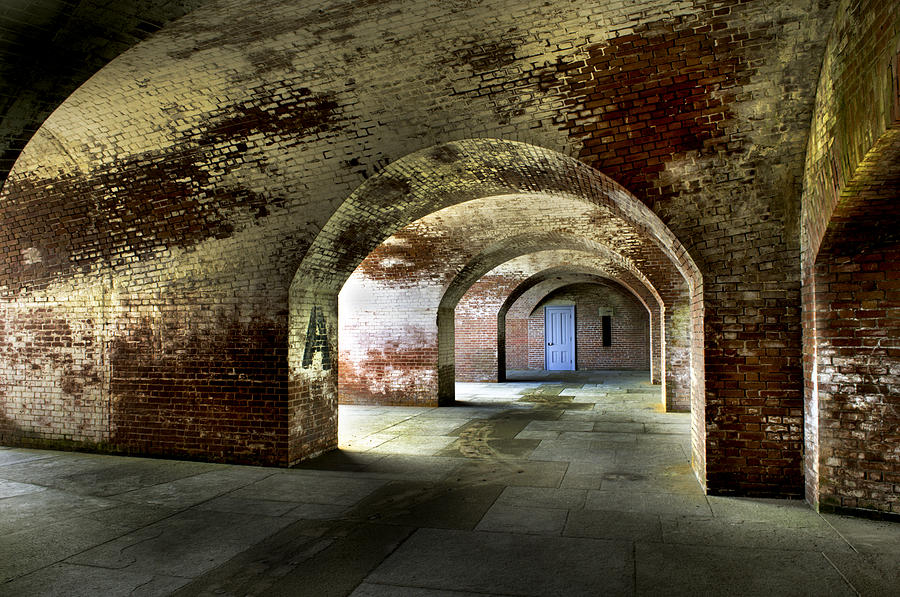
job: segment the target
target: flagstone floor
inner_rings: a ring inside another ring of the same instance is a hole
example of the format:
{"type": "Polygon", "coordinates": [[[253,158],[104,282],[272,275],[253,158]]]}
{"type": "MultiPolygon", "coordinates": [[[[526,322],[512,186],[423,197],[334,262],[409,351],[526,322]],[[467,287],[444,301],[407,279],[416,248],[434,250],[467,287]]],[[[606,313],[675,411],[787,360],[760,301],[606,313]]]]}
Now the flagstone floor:
{"type": "Polygon", "coordinates": [[[691,471],[689,414],[662,413],[659,389],[641,372],[580,372],[573,376],[512,372],[505,384],[457,384],[457,406],[440,408],[340,407],[340,449],[290,470],[0,447],[0,595],[290,595],[376,597],[647,595],[900,595],[900,524],[818,514],[803,502],[706,496],[691,471]]]}

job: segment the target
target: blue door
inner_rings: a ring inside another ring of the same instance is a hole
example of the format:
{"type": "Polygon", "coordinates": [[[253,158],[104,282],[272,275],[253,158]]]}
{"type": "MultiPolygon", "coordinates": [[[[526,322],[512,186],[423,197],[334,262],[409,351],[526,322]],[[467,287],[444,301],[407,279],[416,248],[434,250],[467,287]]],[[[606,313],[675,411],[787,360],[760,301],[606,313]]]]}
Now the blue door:
{"type": "Polygon", "coordinates": [[[575,344],[574,305],[568,306],[545,306],[545,370],[575,370],[575,344]]]}

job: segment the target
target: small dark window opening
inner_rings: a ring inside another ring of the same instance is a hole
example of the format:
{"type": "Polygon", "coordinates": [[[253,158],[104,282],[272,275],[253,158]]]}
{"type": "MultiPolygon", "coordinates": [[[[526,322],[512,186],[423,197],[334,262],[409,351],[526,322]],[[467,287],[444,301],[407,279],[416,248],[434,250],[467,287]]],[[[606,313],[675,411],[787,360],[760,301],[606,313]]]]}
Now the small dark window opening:
{"type": "Polygon", "coordinates": [[[611,316],[602,316],[602,346],[611,346],[611,316]]]}

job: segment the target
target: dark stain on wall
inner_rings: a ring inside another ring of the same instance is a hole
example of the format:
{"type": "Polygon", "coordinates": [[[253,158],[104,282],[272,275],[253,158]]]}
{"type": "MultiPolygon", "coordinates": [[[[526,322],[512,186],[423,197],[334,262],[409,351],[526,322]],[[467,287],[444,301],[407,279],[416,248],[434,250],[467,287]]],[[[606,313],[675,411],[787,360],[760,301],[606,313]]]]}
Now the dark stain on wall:
{"type": "MultiPolygon", "coordinates": [[[[245,13],[243,19],[225,23],[189,18],[174,22],[168,30],[184,36],[203,39],[187,47],[173,50],[168,53],[170,57],[179,60],[186,59],[201,51],[224,46],[249,46],[261,40],[295,33],[299,30],[311,30],[315,38],[327,37],[337,33],[343,33],[364,22],[360,15],[374,16],[377,6],[395,4],[394,0],[357,0],[335,3],[327,9],[317,9],[298,15],[288,12],[292,16],[275,20],[265,10],[261,14],[245,13]]],[[[398,9],[382,15],[386,17],[399,14],[398,9]]],[[[287,4],[295,4],[294,0],[285,0],[287,4]]],[[[311,39],[310,44],[315,43],[316,39],[311,39]]]]}
{"type": "Polygon", "coordinates": [[[516,51],[518,44],[512,39],[496,40],[483,40],[474,45],[458,48],[452,51],[453,60],[448,58],[446,64],[464,64],[470,66],[476,75],[502,69],[516,61],[516,51]]]}
{"type": "Polygon", "coordinates": [[[459,160],[461,158],[459,151],[449,144],[440,145],[430,150],[428,154],[429,158],[439,164],[451,164],[459,160]]]}
{"type": "Polygon", "coordinates": [[[438,356],[436,346],[403,347],[400,342],[386,344],[382,349],[370,349],[364,358],[359,361],[339,366],[339,396],[341,404],[364,404],[420,406],[438,406],[437,375],[438,356]],[[406,374],[400,383],[395,376],[396,370],[401,370],[406,374]]]}
{"type": "Polygon", "coordinates": [[[429,231],[426,237],[420,227],[405,227],[395,232],[392,236],[394,242],[380,244],[359,263],[358,267],[361,274],[370,279],[385,281],[396,287],[414,287],[419,285],[421,277],[431,274],[445,274],[444,269],[447,263],[447,256],[441,239],[440,230],[429,231]]]}
{"type": "MultiPolygon", "coordinates": [[[[330,94],[301,89],[296,101],[266,111],[248,103],[231,106],[211,118],[210,125],[188,142],[163,152],[149,152],[120,160],[116,165],[98,174],[64,175],[50,179],[9,179],[7,200],[0,204],[0,219],[12,233],[0,239],[0,249],[9,256],[0,272],[0,285],[7,284],[13,289],[28,285],[39,285],[58,275],[64,275],[102,260],[114,266],[133,257],[141,258],[170,247],[189,248],[202,240],[231,237],[236,230],[235,215],[247,211],[257,220],[268,216],[270,208],[284,206],[285,198],[262,195],[247,188],[222,184],[210,171],[216,167],[227,172],[235,164],[253,163],[246,137],[255,133],[272,134],[278,133],[301,137],[340,130],[333,125],[338,105],[330,94]]],[[[409,186],[386,190],[389,202],[409,186]]]]}
{"type": "Polygon", "coordinates": [[[566,96],[570,116],[559,123],[568,134],[582,142],[579,159],[611,176],[648,203],[673,195],[673,189],[659,187],[657,181],[666,161],[691,153],[702,155],[731,154],[740,149],[729,143],[724,124],[732,117],[729,106],[736,98],[729,88],[743,85],[752,73],[747,61],[741,58],[735,40],[747,35],[740,31],[730,31],[729,36],[716,34],[711,26],[681,18],[638,25],[633,34],[617,37],[588,47],[586,56],[559,62],[535,75],[533,83],[543,89],[558,89],[566,96]]]}
{"type": "Polygon", "coordinates": [[[222,461],[262,464],[287,464],[287,450],[282,428],[286,420],[287,396],[287,325],[257,318],[248,323],[240,322],[222,314],[202,331],[173,316],[159,321],[144,320],[129,328],[129,334],[111,342],[112,445],[127,452],[186,457],[209,458],[222,461]]]}
{"type": "Polygon", "coordinates": [[[339,107],[332,93],[315,93],[306,87],[298,90],[294,101],[281,102],[272,109],[263,109],[251,102],[244,102],[230,106],[217,115],[210,117],[214,123],[197,137],[201,145],[217,144],[245,138],[254,133],[279,133],[297,135],[309,135],[332,130],[341,130],[335,124],[339,107]]]}

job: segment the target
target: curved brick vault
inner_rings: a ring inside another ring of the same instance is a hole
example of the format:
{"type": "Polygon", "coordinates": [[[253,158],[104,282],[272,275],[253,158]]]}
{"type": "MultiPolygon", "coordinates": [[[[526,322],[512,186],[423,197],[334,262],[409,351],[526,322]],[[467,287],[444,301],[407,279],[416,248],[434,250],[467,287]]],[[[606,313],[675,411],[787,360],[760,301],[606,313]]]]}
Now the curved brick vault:
{"type": "MultiPolygon", "coordinates": [[[[608,268],[638,280],[659,297],[653,283],[664,290],[669,306],[667,324],[674,326],[676,306],[689,304],[688,292],[674,267],[664,268],[656,256],[649,280],[631,260],[609,249],[608,242],[642,258],[639,239],[628,231],[628,223],[611,217],[603,209],[580,201],[534,194],[530,196],[512,195],[469,201],[440,210],[401,229],[365,258],[345,285],[341,295],[342,360],[346,365],[339,374],[348,399],[365,402],[378,401],[435,404],[436,400],[453,401],[453,310],[469,287],[499,265],[532,252],[554,248],[577,249],[591,254],[594,261],[602,259],[608,268]],[[384,385],[386,377],[394,377],[393,384],[384,385]]],[[[692,388],[682,381],[690,377],[674,365],[687,369],[686,348],[690,341],[690,330],[683,320],[680,329],[672,329],[668,356],[673,365],[668,387],[671,407],[688,408],[692,388]]]]}
{"type": "MultiPolygon", "coordinates": [[[[484,366],[480,367],[478,381],[496,381],[505,379],[505,315],[512,303],[523,293],[548,278],[570,278],[588,272],[599,277],[612,279],[629,289],[651,314],[652,342],[656,362],[650,377],[659,384],[662,368],[660,348],[665,337],[665,326],[661,316],[665,307],[662,299],[648,279],[622,256],[602,245],[575,238],[564,239],[569,249],[546,250],[554,244],[539,236],[535,242],[525,246],[539,246],[542,250],[511,259],[478,276],[482,270],[461,271],[442,298],[438,322],[452,310],[455,314],[457,366],[461,357],[464,361],[463,368],[471,367],[466,362],[472,358],[472,349],[478,348],[482,359],[490,359],[495,365],[489,375],[484,366]],[[466,320],[478,334],[469,334],[461,324],[461,318],[466,320]],[[452,292],[454,286],[465,288],[465,293],[457,298],[458,291],[452,292]],[[468,348],[461,356],[459,348],[461,344],[468,348]],[[498,323],[494,329],[493,319],[498,323]]],[[[677,330],[678,337],[689,338],[690,329],[677,330]]],[[[686,408],[690,402],[686,395],[681,407],[686,408]]],[[[676,408],[673,399],[668,406],[676,408]]],[[[673,387],[672,397],[677,393],[673,387]]]]}
{"type": "Polygon", "coordinates": [[[651,381],[658,384],[664,376],[665,367],[662,347],[665,335],[665,329],[661,319],[662,300],[651,286],[632,273],[613,267],[593,256],[583,255],[576,259],[566,255],[552,256],[541,265],[547,266],[520,282],[505,298],[497,313],[498,378],[502,380],[506,369],[506,354],[507,314],[511,309],[522,308],[522,317],[529,316],[541,298],[566,285],[577,282],[613,280],[637,298],[649,314],[650,344],[650,361],[651,381]]]}
{"type": "Polygon", "coordinates": [[[702,277],[687,252],[652,212],[609,178],[564,155],[522,143],[490,139],[474,139],[451,143],[412,154],[393,163],[365,182],[339,207],[310,248],[292,283],[289,368],[294,391],[306,397],[300,410],[334,410],[340,381],[354,401],[405,402],[439,404],[452,402],[454,377],[454,308],[469,287],[496,266],[524,254],[547,248],[592,250],[600,254],[616,253],[620,262],[647,278],[666,303],[667,403],[689,405],[702,412],[702,352],[696,330],[702,328],[702,277]],[[334,320],[339,317],[337,294],[340,287],[351,297],[363,314],[344,326],[343,369],[333,357],[338,348],[334,320]],[[322,396],[321,406],[309,406],[316,395],[322,396]]]}
{"type": "MultiPolygon", "coordinates": [[[[817,250],[843,186],[891,122],[900,18],[891,2],[805,1],[577,3],[532,1],[472,3],[388,0],[371,3],[219,0],[215,2],[169,2],[158,23],[200,6],[112,60],[60,104],[22,150],[0,193],[0,429],[4,443],[72,446],[238,462],[284,465],[332,446],[334,411],[327,375],[310,379],[290,375],[296,361],[322,364],[337,326],[328,302],[357,262],[404,223],[373,231],[353,227],[399,210],[409,222],[437,208],[430,191],[458,166],[474,172],[473,187],[448,189],[455,201],[513,193],[588,196],[595,181],[580,174],[578,163],[610,176],[657,216],[693,261],[704,283],[693,298],[696,365],[690,383],[702,393],[703,408],[693,409],[695,469],[705,472],[709,492],[783,496],[803,494],[803,379],[812,382],[812,336],[800,336],[802,285],[805,327],[815,308],[812,279],[817,250]],[[472,138],[520,140],[503,147],[509,164],[479,158],[472,138]],[[418,153],[434,170],[405,177],[401,158],[418,153]],[[349,234],[333,238],[325,228],[336,213],[349,234]],[[302,297],[289,289],[301,263],[316,275],[301,275],[302,297]],[[353,203],[366,181],[382,186],[363,203],[353,203]],[[303,339],[316,337],[307,356],[303,339]],[[428,158],[428,148],[450,149],[428,158]]],[[[75,78],[44,95],[42,86],[58,73],[12,79],[11,106],[62,99],[75,78]]],[[[81,79],[147,28],[124,11],[123,38],[76,66],[81,79]]],[[[3,123],[13,154],[53,105],[44,102],[23,121],[3,123]]],[[[817,451],[806,449],[807,500],[818,501],[817,451]]],[[[828,481],[843,507],[858,507],[844,484],[828,481]]],[[[641,271],[649,270],[645,247],[623,252],[641,271]]],[[[889,511],[896,503],[872,491],[870,507],[889,511]]],[[[805,424],[819,424],[818,415],[808,410],[805,424]]]]}

